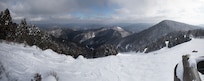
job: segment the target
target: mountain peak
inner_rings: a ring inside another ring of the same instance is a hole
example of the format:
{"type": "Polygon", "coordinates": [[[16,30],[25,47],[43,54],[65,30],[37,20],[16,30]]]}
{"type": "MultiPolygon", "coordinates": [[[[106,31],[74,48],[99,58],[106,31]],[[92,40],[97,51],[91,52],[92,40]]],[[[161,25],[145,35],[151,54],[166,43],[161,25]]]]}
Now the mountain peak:
{"type": "Polygon", "coordinates": [[[111,29],[118,31],[124,31],[124,29],[118,26],[114,27],[111,29]]]}
{"type": "Polygon", "coordinates": [[[199,29],[200,27],[195,26],[184,23],[171,20],[164,20],[162,21],[156,25],[155,26],[167,27],[177,31],[186,31],[195,29],[199,29]]]}
{"type": "Polygon", "coordinates": [[[175,22],[177,21],[169,20],[164,20],[162,21],[160,22],[175,22]]]}
{"type": "MultiPolygon", "coordinates": [[[[179,22],[170,20],[164,20],[159,23],[141,32],[137,33],[135,33],[124,38],[120,41],[119,42],[118,44],[117,42],[118,48],[119,49],[123,51],[144,51],[144,50],[149,44],[150,46],[154,43],[158,41],[160,42],[158,43],[163,43],[160,41],[161,39],[164,40],[161,38],[164,38],[169,35],[173,35],[181,32],[185,32],[185,33],[190,30],[199,29],[201,28],[196,26],[186,24],[184,23],[179,22]]],[[[157,47],[153,47],[155,50],[155,48],[160,49],[162,45],[161,44],[157,47]]],[[[182,34],[181,34],[182,36],[184,35],[182,34]]],[[[152,45],[155,46],[157,45],[152,45]]],[[[178,36],[177,34],[176,36],[178,36]]]]}
{"type": "MultiPolygon", "coordinates": [[[[159,23],[164,23],[168,25],[171,24],[185,24],[185,23],[175,21],[171,20],[164,20],[159,23]]],[[[186,24],[186,25],[187,25],[188,24],[186,24]]]]}

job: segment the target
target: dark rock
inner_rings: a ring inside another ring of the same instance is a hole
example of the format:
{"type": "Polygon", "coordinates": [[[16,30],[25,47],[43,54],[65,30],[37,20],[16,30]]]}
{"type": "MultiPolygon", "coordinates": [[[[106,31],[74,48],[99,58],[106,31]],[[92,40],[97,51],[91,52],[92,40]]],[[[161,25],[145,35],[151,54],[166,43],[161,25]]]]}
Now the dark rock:
{"type": "Polygon", "coordinates": [[[204,61],[201,61],[197,63],[197,67],[199,72],[203,74],[204,74],[204,61]]]}
{"type": "Polygon", "coordinates": [[[199,52],[196,50],[191,51],[194,53],[195,53],[199,52]]]}

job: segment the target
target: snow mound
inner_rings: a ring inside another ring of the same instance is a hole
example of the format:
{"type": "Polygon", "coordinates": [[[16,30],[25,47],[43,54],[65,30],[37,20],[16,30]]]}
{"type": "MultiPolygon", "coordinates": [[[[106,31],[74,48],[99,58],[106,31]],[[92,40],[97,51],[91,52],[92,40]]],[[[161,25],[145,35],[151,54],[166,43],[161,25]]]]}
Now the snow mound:
{"type": "Polygon", "coordinates": [[[56,81],[56,78],[53,76],[48,76],[49,73],[53,73],[58,77],[58,81],[173,81],[174,69],[175,65],[182,60],[182,55],[189,54],[192,56],[202,56],[204,53],[203,47],[204,43],[204,39],[194,39],[190,41],[179,45],[172,48],[164,48],[160,50],[146,54],[142,53],[120,53],[116,56],[110,56],[101,58],[93,59],[86,59],[81,56],[75,60],[71,56],[67,56],[60,54],[58,54],[49,49],[44,51],[41,50],[35,46],[30,47],[19,44],[12,44],[0,43],[0,63],[4,66],[5,70],[2,76],[4,79],[0,79],[0,81],[3,81],[7,79],[13,81],[30,81],[37,72],[42,76],[42,81],[56,81]],[[199,52],[191,52],[194,50],[199,52]]]}
{"type": "Polygon", "coordinates": [[[52,76],[50,76],[48,77],[41,81],[56,81],[56,79],[52,76]]]}

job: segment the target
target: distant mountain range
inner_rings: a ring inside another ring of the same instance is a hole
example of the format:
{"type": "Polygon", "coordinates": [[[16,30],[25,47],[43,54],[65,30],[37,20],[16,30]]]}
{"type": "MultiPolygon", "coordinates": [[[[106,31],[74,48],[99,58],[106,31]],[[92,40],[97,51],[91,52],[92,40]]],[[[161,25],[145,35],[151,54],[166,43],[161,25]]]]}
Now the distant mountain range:
{"type": "Polygon", "coordinates": [[[84,45],[91,47],[95,47],[93,48],[100,46],[104,44],[111,43],[117,40],[121,40],[120,39],[129,35],[132,34],[132,33],[125,30],[120,27],[106,28],[106,27],[104,28],[93,29],[85,30],[74,30],[66,28],[60,29],[62,28],[58,29],[49,30],[48,33],[58,38],[64,39],[65,40],[74,42],[83,44],[84,45]]]}
{"type": "Polygon", "coordinates": [[[87,30],[91,29],[106,28],[115,27],[119,27],[123,28],[123,29],[133,33],[136,33],[148,28],[152,26],[154,24],[148,23],[134,23],[136,24],[132,23],[122,23],[106,24],[102,24],[98,23],[98,24],[89,23],[85,24],[84,22],[84,24],[80,23],[73,23],[71,24],[37,24],[35,25],[39,27],[43,30],[51,29],[62,28],[67,28],[75,30],[87,30]]]}
{"type": "MultiPolygon", "coordinates": [[[[67,28],[63,28],[53,29],[47,32],[57,37],[56,35],[60,35],[59,38],[65,39],[68,41],[76,42],[91,48],[95,48],[100,46],[104,44],[110,44],[116,46],[119,51],[122,52],[134,51],[139,52],[149,52],[157,50],[162,48],[166,46],[166,44],[167,40],[169,44],[168,47],[172,47],[178,44],[189,41],[191,40],[192,32],[203,32],[203,28],[201,27],[190,25],[183,23],[169,20],[165,20],[151,27],[140,29],[143,31],[132,33],[132,32],[121,27],[108,27],[110,28],[104,27],[96,29],[80,30],[75,30],[67,28]]],[[[201,34],[201,36],[204,35],[204,34],[201,34]]]]}

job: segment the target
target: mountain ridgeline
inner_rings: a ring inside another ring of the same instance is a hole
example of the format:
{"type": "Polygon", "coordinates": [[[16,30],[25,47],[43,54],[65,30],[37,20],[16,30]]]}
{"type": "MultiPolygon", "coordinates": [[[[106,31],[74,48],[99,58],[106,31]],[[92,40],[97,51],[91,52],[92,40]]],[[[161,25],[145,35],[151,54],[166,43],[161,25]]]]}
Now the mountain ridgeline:
{"type": "Polygon", "coordinates": [[[120,27],[115,27],[111,28],[100,28],[96,29],[82,30],[74,30],[65,28],[61,29],[62,28],[54,29],[47,31],[47,32],[57,38],[59,38],[67,41],[71,41],[76,43],[80,43],[81,44],[92,48],[96,48],[104,44],[111,44],[116,41],[129,35],[133,33],[131,33],[125,30],[120,27]]]}
{"type": "Polygon", "coordinates": [[[127,52],[132,51],[139,52],[143,52],[147,53],[153,51],[158,50],[164,47],[168,47],[170,48],[182,43],[190,41],[192,37],[202,37],[204,36],[204,32],[203,28],[179,22],[168,20],[164,20],[159,23],[140,32],[132,33],[126,30],[121,27],[111,27],[107,28],[107,27],[95,29],[83,30],[74,30],[67,28],[62,28],[52,29],[48,32],[58,38],[66,39],[66,40],[78,43],[94,49],[100,46],[105,44],[109,44],[115,46],[118,50],[120,52],[127,52]]]}
{"type": "MultiPolygon", "coordinates": [[[[87,58],[94,58],[107,56],[112,55],[117,55],[118,51],[121,52],[127,52],[131,51],[148,53],[153,51],[158,50],[164,47],[168,47],[170,48],[182,43],[190,41],[194,37],[198,37],[202,38],[204,35],[204,30],[203,28],[174,21],[169,20],[165,20],[151,27],[146,28],[136,31],[130,31],[125,29],[125,27],[113,26],[115,27],[103,27],[97,28],[97,27],[85,29],[77,29],[69,27],[57,28],[51,28],[47,27],[47,30],[43,30],[38,27],[34,25],[28,25],[25,19],[21,21],[19,25],[13,22],[8,9],[4,10],[6,11],[0,13],[0,39],[14,42],[23,43],[30,46],[35,45],[44,50],[47,49],[51,49],[56,52],[61,54],[70,55],[76,58],[81,55],[87,58]]],[[[136,27],[131,29],[137,29],[136,27]]]]}

